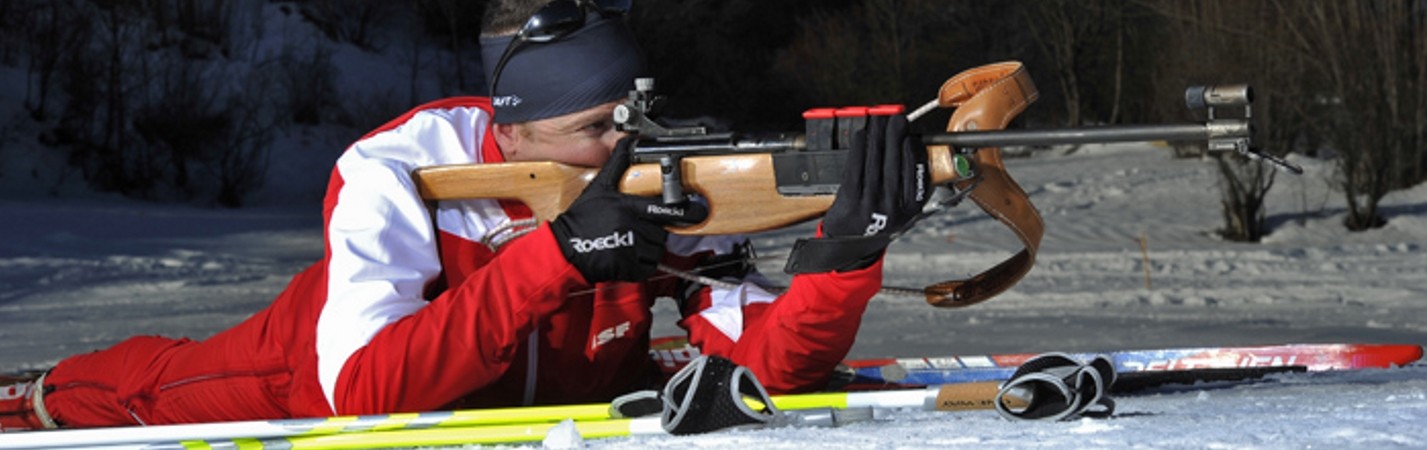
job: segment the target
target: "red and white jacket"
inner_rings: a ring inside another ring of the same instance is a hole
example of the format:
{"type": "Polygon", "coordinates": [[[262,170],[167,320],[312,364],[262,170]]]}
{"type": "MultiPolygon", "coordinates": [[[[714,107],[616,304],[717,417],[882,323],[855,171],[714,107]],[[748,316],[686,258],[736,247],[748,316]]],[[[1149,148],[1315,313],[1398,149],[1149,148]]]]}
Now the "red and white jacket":
{"type": "MultiPolygon", "coordinates": [[[[756,285],[756,272],[736,281],[737,288],[698,286],[670,277],[639,283],[606,283],[591,287],[563,257],[546,224],[493,252],[479,241],[494,228],[532,215],[523,205],[493,200],[423,202],[409,174],[419,166],[503,161],[490,130],[491,116],[488,98],[465,97],[442,100],[419,107],[356,141],[337,162],[325,201],[325,259],[297,276],[276,303],[240,328],[262,328],[269,351],[281,351],[293,373],[288,401],[292,416],[348,415],[488,406],[604,401],[647,383],[657,368],[648,356],[653,303],[659,298],[673,298],[683,316],[679,324],[702,353],[724,355],[751,369],[772,392],[790,392],[819,388],[852,346],[867,302],[881,285],[881,262],[860,271],[795,276],[787,293],[776,297],[756,285]]],[[[744,243],[743,237],[694,237],[670,235],[665,264],[689,268],[744,243]]]]}

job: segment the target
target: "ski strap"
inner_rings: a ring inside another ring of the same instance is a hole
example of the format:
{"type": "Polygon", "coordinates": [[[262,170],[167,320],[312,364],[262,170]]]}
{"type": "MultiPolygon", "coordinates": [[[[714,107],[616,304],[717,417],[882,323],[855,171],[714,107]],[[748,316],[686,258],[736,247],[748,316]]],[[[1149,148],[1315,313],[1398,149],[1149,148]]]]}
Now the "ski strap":
{"type": "Polygon", "coordinates": [[[673,377],[666,385],[661,398],[664,404],[661,423],[664,429],[671,434],[678,435],[701,433],[743,426],[760,426],[772,423],[781,414],[764,388],[751,371],[725,358],[717,356],[702,356],[691,363],[673,377]]]}
{"type": "Polygon", "coordinates": [[[660,415],[660,424],[664,431],[673,435],[685,435],[740,428],[796,427],[835,427],[848,423],[872,420],[874,411],[869,407],[858,408],[802,405],[794,411],[780,410],[750,370],[720,356],[701,356],[675,374],[662,391],[638,391],[616,398],[609,406],[609,417],[616,419],[637,419],[654,415],[660,415]]]}
{"type": "MultiPolygon", "coordinates": [[[[1003,162],[1001,148],[982,148],[968,154],[978,176],[957,184],[958,190],[970,190],[969,197],[982,209],[1010,229],[1023,244],[1024,249],[989,269],[966,279],[944,281],[923,288],[927,302],[936,307],[963,307],[987,300],[1013,286],[1031,269],[1044,231],[1043,220],[1023,189],[1010,177],[1003,162]]],[[[1010,61],[976,67],[953,76],[940,88],[937,103],[942,108],[955,108],[946,128],[949,132],[1005,129],[1008,123],[1038,97],[1038,92],[1021,62],[1010,61]]],[[[955,153],[958,149],[948,149],[955,153]]]]}
{"type": "Polygon", "coordinates": [[[1009,380],[1002,385],[994,400],[996,411],[1009,420],[1042,420],[1055,421],[1086,417],[1101,418],[1110,416],[1114,412],[1115,404],[1108,394],[1116,378],[1113,362],[1107,357],[1097,356],[1086,362],[1080,362],[1063,353],[1047,353],[1028,360],[1019,367],[1009,380]]]}

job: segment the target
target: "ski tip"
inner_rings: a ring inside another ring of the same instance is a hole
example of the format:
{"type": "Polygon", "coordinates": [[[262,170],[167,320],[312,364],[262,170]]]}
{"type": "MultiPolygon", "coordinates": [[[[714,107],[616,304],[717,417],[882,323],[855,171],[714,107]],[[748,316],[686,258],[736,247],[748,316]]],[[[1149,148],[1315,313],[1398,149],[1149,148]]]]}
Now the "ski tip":
{"type": "Polygon", "coordinates": [[[1396,366],[1404,366],[1420,360],[1423,356],[1423,347],[1418,345],[1404,344],[1373,344],[1362,346],[1362,351],[1356,352],[1353,356],[1353,366],[1359,368],[1388,368],[1396,366]]]}

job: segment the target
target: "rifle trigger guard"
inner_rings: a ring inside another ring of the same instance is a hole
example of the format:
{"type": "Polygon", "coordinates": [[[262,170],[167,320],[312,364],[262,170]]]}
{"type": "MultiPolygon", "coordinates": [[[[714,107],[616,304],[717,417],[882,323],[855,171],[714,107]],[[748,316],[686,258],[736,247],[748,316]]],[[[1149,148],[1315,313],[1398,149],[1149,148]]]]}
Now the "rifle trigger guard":
{"type": "Polygon", "coordinates": [[[965,189],[958,189],[954,183],[949,183],[938,186],[924,211],[927,214],[958,206],[962,202],[979,186],[983,178],[978,175],[970,181],[970,183],[965,189]]]}

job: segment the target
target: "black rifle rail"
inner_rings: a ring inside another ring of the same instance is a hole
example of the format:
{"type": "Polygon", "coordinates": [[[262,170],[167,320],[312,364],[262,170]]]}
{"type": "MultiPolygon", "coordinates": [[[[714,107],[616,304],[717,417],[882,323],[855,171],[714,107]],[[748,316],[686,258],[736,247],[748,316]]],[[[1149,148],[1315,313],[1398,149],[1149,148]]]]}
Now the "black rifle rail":
{"type": "MultiPolygon", "coordinates": [[[[971,131],[928,134],[922,137],[922,143],[929,145],[948,145],[962,149],[970,149],[1011,146],[1034,146],[1129,142],[1180,141],[1203,141],[1249,137],[1251,130],[1246,122],[1203,123],[1078,127],[1054,129],[971,131]]],[[[807,150],[803,135],[786,133],[763,134],[715,133],[713,134],[658,138],[641,141],[634,151],[635,162],[656,162],[661,155],[683,156],[778,152],[807,150]]]]}

